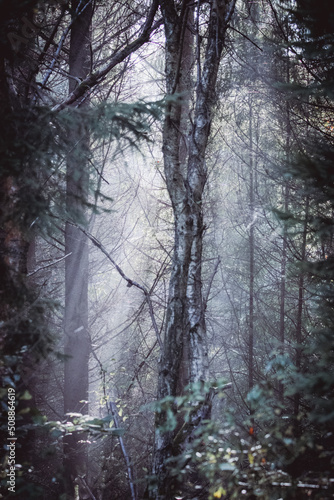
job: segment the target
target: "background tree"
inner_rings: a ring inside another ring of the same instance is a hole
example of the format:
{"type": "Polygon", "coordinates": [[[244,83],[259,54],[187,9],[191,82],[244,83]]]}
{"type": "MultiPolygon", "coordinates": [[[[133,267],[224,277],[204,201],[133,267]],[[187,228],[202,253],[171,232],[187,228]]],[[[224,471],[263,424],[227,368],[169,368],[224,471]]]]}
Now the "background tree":
{"type": "MultiPolygon", "coordinates": [[[[64,413],[88,413],[89,387],[89,375],[88,370],[91,347],[88,323],[88,244],[86,236],[68,220],[65,227],[65,251],[66,257],[65,268],[64,353],[66,357],[65,362],[64,385],[64,413]]],[[[89,138],[84,122],[73,126],[70,132],[72,145],[67,160],[66,185],[66,205],[69,216],[73,215],[75,221],[79,221],[86,227],[85,205],[88,199],[89,168],[88,164],[89,146],[89,138]]],[[[74,1],[71,5],[71,33],[69,49],[69,94],[78,86],[78,81],[83,80],[89,72],[92,65],[91,54],[91,38],[93,10],[92,2],[83,3],[74,1]]],[[[87,450],[80,435],[73,434],[66,437],[64,444],[64,469],[66,476],[66,486],[69,496],[74,496],[75,483],[79,483],[79,496],[87,492],[77,476],[87,477],[87,450]]],[[[81,106],[88,105],[87,98],[81,106]]]]}

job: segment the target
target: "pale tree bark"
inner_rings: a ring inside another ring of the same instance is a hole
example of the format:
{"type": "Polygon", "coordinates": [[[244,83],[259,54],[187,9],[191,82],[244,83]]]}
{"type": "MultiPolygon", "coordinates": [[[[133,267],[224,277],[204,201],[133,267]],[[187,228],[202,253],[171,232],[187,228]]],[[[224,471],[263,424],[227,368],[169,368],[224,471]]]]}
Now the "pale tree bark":
{"type": "MultiPolygon", "coordinates": [[[[88,410],[89,370],[88,364],[91,347],[88,326],[88,241],[84,234],[76,227],[68,222],[65,228],[65,254],[69,256],[65,260],[65,282],[64,343],[65,364],[64,373],[64,413],[75,412],[86,414],[88,410]]],[[[85,224],[85,204],[88,194],[88,172],[87,157],[89,149],[89,136],[84,123],[78,124],[74,123],[69,133],[71,149],[67,159],[66,201],[68,216],[85,224]]],[[[71,5],[73,22],[71,30],[69,62],[69,91],[73,92],[77,83],[75,78],[84,79],[90,69],[90,44],[91,22],[93,10],[91,1],[85,1],[73,0],[71,5]]],[[[64,444],[64,457],[65,489],[70,498],[74,497],[75,487],[84,494],[85,489],[78,477],[85,477],[87,473],[87,452],[85,444],[79,442],[85,438],[75,433],[66,437],[64,444]]]]}
{"type": "MultiPolygon", "coordinates": [[[[228,24],[234,8],[235,0],[222,0],[210,2],[207,21],[206,45],[202,56],[201,37],[198,31],[200,4],[185,0],[179,7],[173,0],[160,1],[165,30],[166,72],[167,96],[181,94],[181,101],[171,101],[166,114],[163,132],[163,151],[166,182],[174,213],[174,251],[170,281],[164,342],[159,368],[158,399],[183,393],[186,384],[207,380],[208,356],[206,341],[206,331],[202,293],[202,252],[204,227],[203,218],[203,192],[208,174],[205,156],[210,130],[218,70],[228,24]],[[193,93],[191,73],[195,58],[197,76],[193,93]],[[195,103],[190,115],[190,98],[195,103]],[[196,51],[192,33],[196,33],[196,51]]],[[[156,481],[155,487],[151,493],[152,498],[163,499],[171,498],[178,485],[167,475],[166,460],[177,453],[173,442],[181,425],[173,432],[162,433],[159,429],[165,422],[166,414],[159,413],[156,420],[156,436],[153,471],[156,481]]],[[[188,440],[189,436],[185,436],[184,441],[188,440]]]]}

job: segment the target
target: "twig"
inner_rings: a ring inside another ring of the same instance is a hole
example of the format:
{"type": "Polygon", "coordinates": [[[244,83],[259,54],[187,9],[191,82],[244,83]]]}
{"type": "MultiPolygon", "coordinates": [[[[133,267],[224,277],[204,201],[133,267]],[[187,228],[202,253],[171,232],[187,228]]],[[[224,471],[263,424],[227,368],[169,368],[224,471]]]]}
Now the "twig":
{"type": "Polygon", "coordinates": [[[51,263],[37,269],[27,274],[26,276],[29,277],[40,271],[50,267],[60,262],[72,254],[72,251],[64,256],[56,260],[51,263]]]}
{"type": "MultiPolygon", "coordinates": [[[[225,24],[228,25],[231,20],[232,16],[233,15],[236,4],[236,0],[232,0],[232,2],[231,2],[228,10],[224,20],[225,24]]],[[[229,27],[231,27],[230,25],[229,27]]]]}
{"type": "MultiPolygon", "coordinates": [[[[212,403],[214,398],[219,391],[213,387],[211,387],[205,396],[204,400],[199,402],[193,406],[193,408],[190,413],[188,420],[184,422],[181,428],[178,432],[173,440],[173,446],[177,448],[185,441],[191,441],[194,435],[194,431],[199,427],[203,420],[210,418],[212,403]]],[[[218,390],[222,391],[232,388],[232,383],[227,383],[222,387],[218,390]]]]}
{"type": "Polygon", "coordinates": [[[141,369],[146,363],[147,360],[156,347],[157,341],[155,341],[153,345],[150,349],[148,353],[145,357],[143,361],[141,362],[137,368],[125,393],[126,396],[130,391],[134,384],[135,379],[137,378],[139,373],[141,369]]]}
{"type": "Polygon", "coordinates": [[[211,276],[208,287],[206,295],[203,301],[204,310],[205,308],[206,310],[210,293],[214,278],[216,274],[221,261],[220,258],[220,256],[219,255],[214,269],[211,276]]]}
{"type": "Polygon", "coordinates": [[[245,34],[241,32],[237,29],[231,26],[229,28],[236,32],[252,43],[254,46],[262,52],[263,52],[263,49],[258,45],[251,39],[245,34]]]}
{"type": "Polygon", "coordinates": [[[68,26],[64,31],[62,35],[59,43],[54,57],[42,82],[41,85],[43,87],[45,86],[54,68],[56,62],[59,56],[66,38],[73,24],[76,20],[83,12],[91,2],[93,0],[89,0],[83,7],[80,12],[79,9],[82,3],[82,0],[79,4],[76,11],[75,15],[72,20],[68,26]]]}

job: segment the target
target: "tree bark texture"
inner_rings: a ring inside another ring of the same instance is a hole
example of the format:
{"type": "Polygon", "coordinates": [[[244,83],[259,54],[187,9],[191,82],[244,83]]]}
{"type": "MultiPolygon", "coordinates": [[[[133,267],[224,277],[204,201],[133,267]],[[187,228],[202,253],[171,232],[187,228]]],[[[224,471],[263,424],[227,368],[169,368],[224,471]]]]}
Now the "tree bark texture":
{"type": "MultiPolygon", "coordinates": [[[[88,391],[89,387],[88,366],[91,346],[88,328],[88,240],[81,230],[72,224],[66,222],[65,233],[65,254],[70,256],[66,257],[65,274],[64,352],[66,357],[64,372],[64,413],[72,412],[88,413],[88,391]]],[[[67,159],[66,206],[69,219],[73,219],[85,225],[85,204],[88,194],[88,184],[89,178],[87,160],[89,148],[89,137],[84,123],[74,123],[69,133],[71,149],[67,159]]],[[[75,78],[82,79],[90,72],[90,36],[92,12],[92,3],[87,1],[87,7],[83,10],[84,1],[74,0],[71,6],[74,19],[71,31],[69,62],[69,72],[72,78],[69,79],[69,89],[71,93],[78,84],[75,78]]],[[[64,440],[64,450],[65,488],[70,498],[74,497],[74,488],[77,483],[79,488],[84,488],[77,477],[86,475],[87,469],[86,446],[79,441],[85,438],[74,433],[64,440]]]]}
{"type": "MultiPolygon", "coordinates": [[[[199,32],[196,38],[197,52],[195,46],[196,21],[200,5],[190,1],[183,1],[180,9],[173,0],[160,1],[160,6],[164,22],[166,59],[165,64],[167,95],[172,97],[166,113],[163,132],[163,149],[165,177],[174,215],[174,249],[169,288],[164,344],[159,367],[158,399],[182,394],[186,385],[205,380],[207,376],[208,356],[206,341],[206,331],[202,293],[202,251],[204,227],[202,199],[207,176],[205,154],[209,136],[218,70],[229,17],[234,5],[233,1],[223,0],[210,2],[210,11],[207,15],[207,35],[205,48],[201,47],[199,32]],[[196,67],[198,77],[194,83],[192,75],[196,67]]],[[[177,485],[168,475],[165,461],[178,452],[173,443],[182,421],[176,430],[164,433],[159,430],[166,420],[166,414],[159,413],[156,420],[156,436],[153,471],[157,482],[153,497],[159,499],[171,499],[177,485]]]]}

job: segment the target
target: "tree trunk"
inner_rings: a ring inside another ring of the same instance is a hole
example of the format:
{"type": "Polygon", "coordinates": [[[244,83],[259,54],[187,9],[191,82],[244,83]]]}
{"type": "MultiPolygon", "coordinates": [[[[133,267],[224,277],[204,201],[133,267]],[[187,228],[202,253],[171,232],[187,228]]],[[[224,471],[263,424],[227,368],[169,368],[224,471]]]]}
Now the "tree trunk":
{"type": "MultiPolygon", "coordinates": [[[[281,267],[280,299],[280,327],[279,325],[280,333],[279,338],[281,346],[281,354],[284,355],[285,351],[285,313],[286,277],[287,255],[287,237],[288,237],[286,224],[285,223],[283,230],[282,254],[281,267]]],[[[285,118],[286,124],[285,152],[287,165],[290,165],[291,149],[291,132],[290,109],[290,103],[287,101],[286,106],[285,118]]],[[[289,207],[289,184],[287,180],[283,180],[282,193],[284,201],[284,211],[287,215],[289,207]]],[[[286,81],[290,84],[290,62],[289,57],[287,57],[286,66],[286,81]]],[[[282,403],[284,402],[284,387],[282,382],[279,382],[279,398],[282,403]]]]}
{"type": "MultiPolygon", "coordinates": [[[[64,413],[72,412],[88,414],[88,391],[89,387],[88,370],[89,357],[91,348],[88,327],[88,240],[82,232],[68,222],[65,228],[65,255],[71,254],[66,258],[65,275],[64,352],[66,356],[64,378],[64,413]]],[[[67,159],[67,200],[66,205],[69,219],[73,219],[85,224],[85,201],[87,200],[89,175],[87,168],[87,157],[89,146],[89,137],[84,123],[80,124],[74,123],[69,133],[72,147],[67,159]]],[[[75,78],[82,79],[90,72],[90,35],[92,12],[91,3],[79,14],[84,4],[78,0],[72,0],[72,16],[74,20],[71,32],[69,63],[69,72],[72,78],[69,79],[69,91],[72,92],[78,83],[75,78]]],[[[77,477],[87,475],[87,452],[85,444],[79,441],[85,438],[75,433],[65,438],[64,448],[65,489],[68,495],[73,499],[75,492],[75,488],[79,489],[79,497],[82,483],[77,477]]]]}
{"type": "MultiPolygon", "coordinates": [[[[201,275],[203,235],[204,231],[202,198],[207,176],[207,167],[205,161],[205,155],[210,129],[217,74],[228,21],[233,7],[233,2],[223,0],[212,3],[208,21],[208,33],[203,66],[200,60],[200,38],[198,32],[197,41],[197,79],[194,100],[193,121],[189,120],[189,105],[191,94],[191,72],[194,55],[194,42],[192,34],[196,29],[193,21],[198,14],[195,4],[189,1],[183,2],[180,12],[177,11],[173,0],[160,2],[164,23],[166,42],[166,78],[168,95],[183,93],[182,101],[172,100],[166,114],[163,133],[163,143],[164,165],[167,187],[172,204],[174,215],[174,249],[171,275],[170,279],[164,344],[159,367],[158,392],[158,399],[183,393],[187,384],[206,380],[208,364],[204,310],[202,295],[202,279],[201,275]]],[[[168,474],[166,460],[178,453],[179,449],[175,449],[174,440],[182,421],[174,431],[163,433],[159,430],[166,420],[166,415],[162,413],[157,415],[156,424],[156,437],[153,470],[157,483],[151,497],[159,499],[171,499],[178,486],[168,474]]]]}
{"type": "MultiPolygon", "coordinates": [[[[287,229],[285,224],[283,231],[282,253],[281,262],[281,267],[280,274],[281,272],[280,289],[280,314],[279,331],[280,351],[283,356],[285,352],[285,312],[286,290],[286,279],[287,257],[287,229]]],[[[282,188],[284,201],[284,210],[286,214],[289,207],[289,188],[287,182],[285,182],[282,188]]],[[[284,385],[280,380],[278,388],[279,394],[279,398],[282,403],[284,402],[284,385]]]]}
{"type": "MultiPolygon", "coordinates": [[[[295,362],[297,371],[300,372],[301,370],[302,352],[302,343],[303,339],[302,330],[302,325],[304,306],[304,283],[305,279],[304,272],[303,268],[299,270],[298,287],[298,302],[297,309],[296,332],[296,349],[295,362]]],[[[302,242],[300,259],[300,263],[303,265],[306,260],[306,252],[307,236],[309,213],[309,197],[307,197],[305,204],[305,215],[304,226],[302,236],[302,242]]],[[[294,415],[297,419],[299,413],[300,401],[301,394],[297,393],[294,399],[294,415]]],[[[299,423],[297,420],[297,429],[299,429],[299,423]]]]}
{"type": "Polygon", "coordinates": [[[254,189],[253,140],[253,117],[252,100],[250,96],[249,101],[249,140],[250,144],[249,171],[250,186],[249,187],[250,191],[249,195],[250,215],[249,242],[249,324],[248,347],[248,385],[250,391],[253,388],[254,384],[254,288],[255,266],[254,256],[255,234],[255,227],[256,217],[255,210],[254,189]]]}

